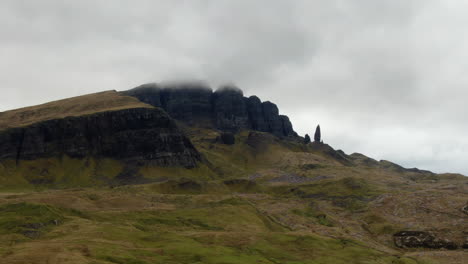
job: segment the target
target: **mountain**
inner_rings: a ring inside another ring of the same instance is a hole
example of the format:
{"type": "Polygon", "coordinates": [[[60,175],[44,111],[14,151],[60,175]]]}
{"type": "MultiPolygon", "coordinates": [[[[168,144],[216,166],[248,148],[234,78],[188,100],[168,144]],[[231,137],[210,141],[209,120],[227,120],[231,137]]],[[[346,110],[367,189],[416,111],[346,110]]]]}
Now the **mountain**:
{"type": "Polygon", "coordinates": [[[324,143],[306,141],[295,132],[289,118],[280,114],[277,106],[270,102],[263,102],[255,96],[245,97],[240,89],[232,85],[224,86],[214,91],[204,83],[173,83],[169,84],[146,84],[123,92],[109,91],[76,97],[0,113],[0,253],[3,263],[418,263],[463,263],[467,256],[468,178],[458,174],[439,174],[417,169],[407,169],[388,161],[378,161],[359,153],[347,154],[324,143]]]}

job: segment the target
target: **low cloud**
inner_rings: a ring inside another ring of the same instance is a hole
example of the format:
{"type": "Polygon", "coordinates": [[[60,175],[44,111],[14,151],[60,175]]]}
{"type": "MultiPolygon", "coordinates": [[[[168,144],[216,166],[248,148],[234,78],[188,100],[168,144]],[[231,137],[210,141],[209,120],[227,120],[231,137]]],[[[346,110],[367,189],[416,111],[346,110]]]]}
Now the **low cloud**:
{"type": "Polygon", "coordinates": [[[90,0],[80,1],[19,1],[8,0],[0,2],[0,55],[0,84],[2,88],[0,111],[76,95],[111,89],[124,90],[146,82],[182,79],[206,80],[214,85],[233,81],[249,95],[255,94],[263,99],[277,102],[282,113],[289,115],[297,131],[302,134],[313,132],[317,123],[321,123],[324,141],[349,153],[360,152],[378,159],[392,160],[403,165],[442,172],[450,171],[468,174],[468,141],[464,136],[468,123],[464,102],[468,95],[466,74],[468,37],[465,33],[468,20],[465,15],[468,5],[465,1],[408,0],[378,1],[367,0],[295,1],[121,1],[90,0]]]}

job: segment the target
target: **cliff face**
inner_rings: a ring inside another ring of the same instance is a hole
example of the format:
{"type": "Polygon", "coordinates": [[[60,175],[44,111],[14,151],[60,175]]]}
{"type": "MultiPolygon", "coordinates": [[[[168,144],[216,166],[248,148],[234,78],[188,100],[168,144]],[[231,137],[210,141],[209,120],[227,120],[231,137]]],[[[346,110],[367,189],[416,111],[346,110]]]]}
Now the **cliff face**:
{"type": "Polygon", "coordinates": [[[0,131],[0,159],[14,159],[17,163],[23,160],[28,160],[66,155],[74,158],[95,157],[106,157],[130,162],[134,161],[140,164],[146,162],[161,166],[181,166],[189,168],[195,167],[201,156],[191,143],[177,127],[174,121],[162,110],[155,108],[132,108],[122,110],[102,112],[82,116],[48,120],[17,128],[11,128],[0,131]]]}
{"type": "Polygon", "coordinates": [[[208,123],[218,129],[226,131],[237,131],[243,129],[250,129],[264,132],[268,132],[280,137],[296,136],[288,117],[279,114],[277,106],[270,102],[262,102],[257,96],[244,97],[243,92],[235,86],[224,86],[214,92],[209,87],[202,84],[186,84],[163,86],[156,84],[145,84],[122,93],[138,98],[142,102],[163,108],[171,117],[189,124],[203,124],[208,123]]]}

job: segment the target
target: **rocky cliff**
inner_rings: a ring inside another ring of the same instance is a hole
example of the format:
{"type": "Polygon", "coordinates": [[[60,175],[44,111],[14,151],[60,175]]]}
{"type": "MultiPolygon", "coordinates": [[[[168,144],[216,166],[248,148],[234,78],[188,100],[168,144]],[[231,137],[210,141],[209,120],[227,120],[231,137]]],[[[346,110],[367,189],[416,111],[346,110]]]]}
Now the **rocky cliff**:
{"type": "Polygon", "coordinates": [[[174,121],[163,111],[157,108],[131,108],[121,110],[100,112],[87,115],[47,120],[21,127],[4,129],[0,133],[0,160],[13,159],[18,163],[22,160],[28,160],[66,155],[73,158],[96,157],[106,157],[140,164],[147,163],[160,166],[181,166],[189,168],[195,167],[201,156],[188,139],[177,127],[174,121]]]}
{"type": "Polygon", "coordinates": [[[244,129],[249,129],[271,133],[279,137],[297,136],[288,117],[280,114],[277,106],[269,101],[262,102],[257,96],[245,97],[241,89],[230,85],[222,86],[214,92],[209,86],[198,83],[184,83],[182,84],[165,85],[153,84],[145,84],[124,92],[123,94],[135,97],[143,102],[154,106],[163,108],[171,117],[189,124],[208,125],[224,131],[228,131],[235,132],[244,129]]]}

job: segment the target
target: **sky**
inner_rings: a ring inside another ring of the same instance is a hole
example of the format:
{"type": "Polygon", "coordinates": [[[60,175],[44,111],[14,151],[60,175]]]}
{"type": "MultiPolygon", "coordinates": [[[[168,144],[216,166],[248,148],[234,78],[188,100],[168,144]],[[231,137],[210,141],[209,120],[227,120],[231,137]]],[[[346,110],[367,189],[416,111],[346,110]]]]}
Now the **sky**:
{"type": "Polygon", "coordinates": [[[468,96],[468,15],[468,1],[462,0],[256,0],[141,0],[79,0],[1,0],[0,5],[0,111],[43,103],[48,101],[105,90],[125,90],[147,82],[154,82],[195,79],[209,82],[214,88],[224,83],[234,83],[248,95],[255,95],[278,104],[281,113],[289,116],[296,131],[301,135],[313,133],[317,124],[321,124],[323,141],[348,153],[359,152],[376,159],[390,160],[409,168],[416,167],[437,172],[457,172],[468,175],[468,112],[465,107],[468,96]]]}

